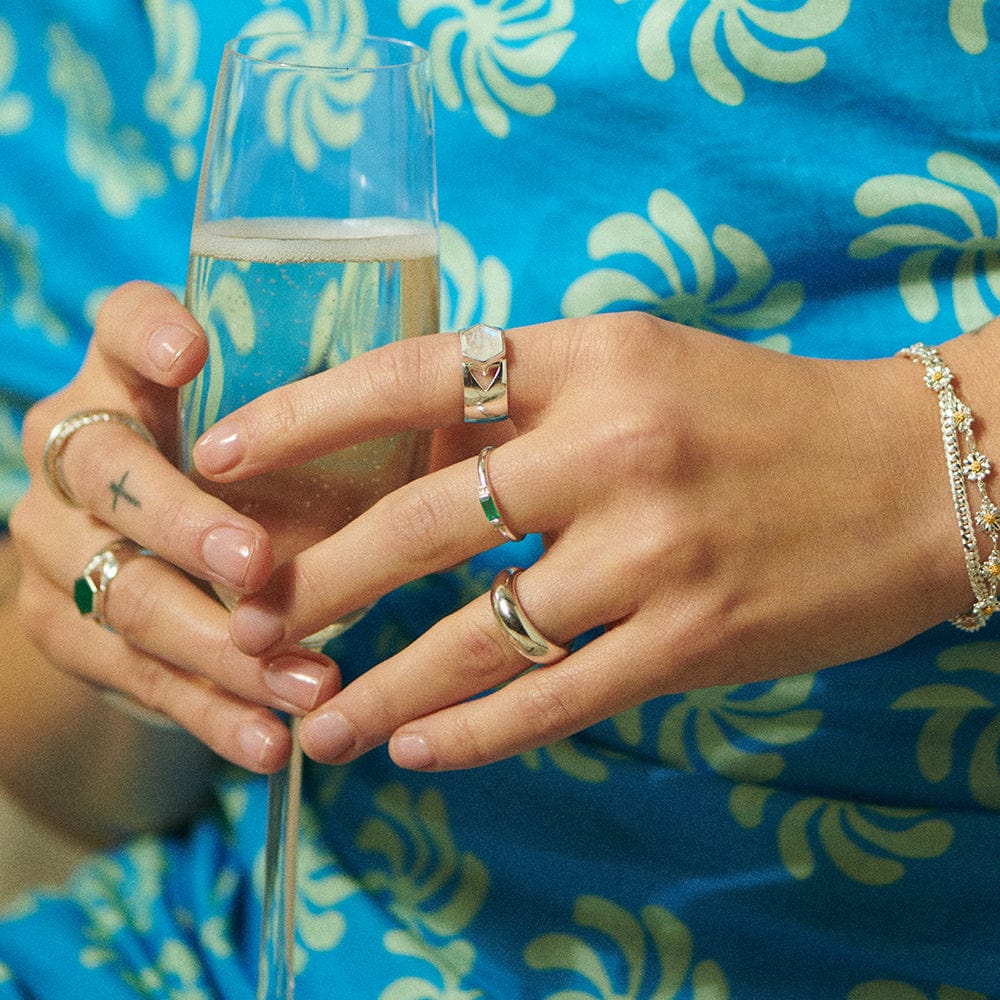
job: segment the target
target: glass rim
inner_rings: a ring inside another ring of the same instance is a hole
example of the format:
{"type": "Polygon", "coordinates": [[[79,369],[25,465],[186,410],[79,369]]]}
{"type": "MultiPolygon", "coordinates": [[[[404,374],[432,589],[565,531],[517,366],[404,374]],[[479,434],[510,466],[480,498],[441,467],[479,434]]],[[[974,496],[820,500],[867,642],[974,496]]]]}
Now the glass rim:
{"type": "Polygon", "coordinates": [[[234,37],[225,44],[224,51],[231,56],[247,62],[279,68],[318,71],[348,74],[367,74],[416,66],[427,61],[429,54],[426,49],[408,40],[393,37],[326,30],[301,30],[252,32],[234,37]],[[380,61],[376,66],[353,66],[341,64],[319,63],[294,58],[258,56],[245,51],[241,46],[266,39],[325,39],[353,39],[366,44],[379,46],[383,52],[397,51],[401,54],[398,59],[380,61]]]}

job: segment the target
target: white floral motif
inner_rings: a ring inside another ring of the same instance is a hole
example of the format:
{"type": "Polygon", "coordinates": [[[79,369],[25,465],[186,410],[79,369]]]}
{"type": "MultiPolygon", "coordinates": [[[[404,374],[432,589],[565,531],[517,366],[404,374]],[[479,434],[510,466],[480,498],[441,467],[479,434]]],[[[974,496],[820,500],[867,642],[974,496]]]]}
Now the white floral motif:
{"type": "Polygon", "coordinates": [[[29,98],[24,94],[7,90],[13,78],[17,63],[17,43],[12,30],[6,20],[0,18],[0,135],[10,135],[23,130],[28,124],[32,115],[32,104],[29,98]]]}
{"type": "Polygon", "coordinates": [[[176,143],[172,153],[174,172],[180,180],[189,180],[197,169],[197,151],[193,141],[204,120],[207,103],[205,85],[195,77],[199,43],[199,24],[196,11],[188,0],[146,0],[146,8],[152,30],[156,57],[156,70],[147,85],[144,97],[146,111],[151,120],[166,125],[176,143]]]}
{"type": "Polygon", "coordinates": [[[110,87],[95,56],[81,49],[67,24],[55,24],[50,27],[46,44],[50,55],[49,81],[52,92],[64,102],[67,115],[67,157],[70,167],[79,178],[92,184],[103,209],[114,217],[127,218],[135,214],[144,198],[162,196],[167,186],[166,173],[160,165],[146,155],[147,143],[141,132],[132,127],[116,126],[114,98],[110,87]]]}
{"type": "Polygon", "coordinates": [[[981,165],[959,154],[943,151],[930,156],[927,166],[929,177],[898,174],[875,177],[862,184],[855,195],[857,212],[870,219],[900,212],[910,213],[914,219],[882,225],[855,239],[848,250],[854,259],[868,260],[899,251],[906,253],[899,270],[899,289],[908,313],[919,322],[934,321],[940,309],[935,274],[950,275],[956,318],[962,331],[974,330],[991,319],[1000,300],[1000,230],[996,222],[1000,208],[1000,184],[981,165]],[[928,218],[950,222],[948,229],[933,228],[924,221],[928,218]],[[993,301],[987,302],[983,295],[988,289],[993,301]]]}
{"type": "MultiPolygon", "coordinates": [[[[359,106],[370,93],[372,82],[369,74],[347,72],[343,76],[275,73],[266,98],[265,120],[269,139],[277,147],[289,145],[299,165],[306,170],[314,170],[318,166],[321,147],[347,149],[357,140],[362,128],[362,115],[359,106]]],[[[367,16],[362,0],[345,0],[328,6],[319,0],[306,0],[309,23],[292,11],[281,9],[266,12],[249,22],[243,30],[245,35],[312,32],[316,36],[297,49],[289,38],[261,38],[248,53],[262,60],[292,59],[304,65],[334,65],[357,70],[372,69],[376,64],[375,53],[360,40],[367,30],[367,16]]],[[[271,71],[262,65],[261,72],[271,71]]]]}
{"type": "Polygon", "coordinates": [[[15,425],[13,413],[9,406],[0,403],[0,519],[7,520],[15,503],[28,487],[28,477],[24,465],[20,443],[20,436],[15,425]]]}
{"type": "Polygon", "coordinates": [[[675,195],[663,189],[653,192],[648,203],[648,219],[628,211],[613,215],[594,226],[587,243],[591,258],[599,260],[626,254],[635,262],[636,271],[653,269],[648,280],[630,271],[614,268],[597,268],[574,281],[563,298],[562,311],[567,316],[589,315],[615,305],[631,304],[678,322],[707,329],[737,331],[771,329],[790,321],[801,308],[805,293],[799,282],[773,282],[773,270],[764,252],[750,236],[729,226],[717,225],[710,241],[689,208],[675,195]],[[717,253],[729,263],[736,278],[728,290],[720,292],[717,253]],[[682,269],[675,251],[679,249],[687,256],[691,267],[682,269]],[[693,271],[693,284],[684,271],[693,271]]]}
{"type": "MultiPolygon", "coordinates": [[[[800,83],[817,75],[825,66],[826,54],[816,46],[789,48],[786,41],[805,41],[827,36],[838,29],[848,14],[851,0],[806,0],[795,10],[777,11],[748,0],[709,0],[693,27],[690,43],[690,57],[695,76],[704,90],[720,103],[736,106],[746,98],[743,85],[725,62],[717,46],[720,26],[731,56],[743,69],[760,78],[780,83],[800,83]],[[765,41],[769,35],[786,43],[772,48],[765,41]]],[[[656,80],[669,80],[675,72],[675,62],[670,48],[669,35],[681,11],[691,0],[655,0],[641,23],[638,38],[639,57],[646,72],[656,80]]]]}
{"type": "Polygon", "coordinates": [[[524,83],[517,79],[540,80],[555,68],[576,36],[565,28],[573,20],[574,0],[491,0],[483,5],[472,0],[453,0],[449,4],[436,0],[400,0],[400,18],[411,30],[431,13],[443,8],[455,11],[455,15],[439,22],[432,31],[430,42],[433,79],[437,95],[446,109],[457,110],[463,103],[463,88],[480,122],[491,135],[504,139],[510,132],[509,109],[518,114],[539,117],[550,113],[557,102],[552,88],[543,83],[524,83]],[[461,75],[461,85],[453,65],[452,48],[463,33],[466,39],[457,60],[461,75]]]}
{"type": "Polygon", "coordinates": [[[455,226],[440,224],[440,246],[442,273],[441,288],[441,316],[443,329],[461,329],[479,321],[502,327],[508,326],[512,297],[511,276],[509,270],[497,257],[489,256],[477,261],[474,249],[465,236],[455,226]]]}
{"type": "Polygon", "coordinates": [[[54,344],[66,344],[68,332],[64,323],[46,303],[42,293],[42,273],[38,258],[38,237],[34,230],[21,226],[8,206],[0,204],[0,304],[9,310],[17,324],[22,328],[37,327],[54,344]]]}
{"type": "Polygon", "coordinates": [[[950,0],[948,16],[950,30],[960,47],[971,55],[981,54],[988,46],[989,38],[985,22],[984,11],[986,0],[950,0]]]}

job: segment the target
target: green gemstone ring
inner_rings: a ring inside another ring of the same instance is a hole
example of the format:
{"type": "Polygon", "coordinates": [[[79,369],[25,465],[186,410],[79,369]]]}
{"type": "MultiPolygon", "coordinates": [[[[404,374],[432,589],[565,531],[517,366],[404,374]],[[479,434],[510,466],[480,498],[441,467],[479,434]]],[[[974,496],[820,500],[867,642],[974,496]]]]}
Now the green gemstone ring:
{"type": "Polygon", "coordinates": [[[494,450],[493,446],[486,446],[480,453],[478,463],[479,500],[488,522],[495,528],[509,541],[521,541],[525,536],[512,531],[506,524],[501,514],[492,490],[488,472],[488,462],[489,454],[494,450]]]}
{"type": "Polygon", "coordinates": [[[74,581],[73,592],[74,602],[81,616],[90,618],[110,631],[114,631],[105,619],[105,605],[109,584],[129,561],[139,556],[153,556],[153,552],[128,539],[119,539],[95,554],[87,564],[82,575],[74,581]]]}

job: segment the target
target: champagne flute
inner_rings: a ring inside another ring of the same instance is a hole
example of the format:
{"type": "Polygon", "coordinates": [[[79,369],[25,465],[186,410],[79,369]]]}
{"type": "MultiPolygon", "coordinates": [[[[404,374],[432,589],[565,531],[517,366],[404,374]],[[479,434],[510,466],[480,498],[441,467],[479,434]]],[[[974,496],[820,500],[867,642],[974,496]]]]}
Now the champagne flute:
{"type": "MultiPolygon", "coordinates": [[[[270,389],[323,371],[354,355],[402,338],[435,332],[438,327],[438,245],[431,92],[426,52],[403,41],[339,33],[289,33],[240,37],[226,45],[216,87],[193,224],[186,302],[207,333],[211,353],[204,369],[182,392],[180,402],[180,452],[183,469],[204,488],[260,522],[270,534],[279,564],[341,528],[380,497],[427,470],[429,436],[411,431],[359,444],[300,465],[224,486],[199,478],[190,461],[194,441],[217,420],[270,389]]],[[[269,779],[263,916],[258,1000],[293,997],[295,859],[302,760],[293,718],[293,754],[288,768],[269,779]]],[[[316,649],[362,617],[363,607],[302,641],[316,649]]],[[[218,587],[220,598],[231,607],[237,596],[218,587]]]]}

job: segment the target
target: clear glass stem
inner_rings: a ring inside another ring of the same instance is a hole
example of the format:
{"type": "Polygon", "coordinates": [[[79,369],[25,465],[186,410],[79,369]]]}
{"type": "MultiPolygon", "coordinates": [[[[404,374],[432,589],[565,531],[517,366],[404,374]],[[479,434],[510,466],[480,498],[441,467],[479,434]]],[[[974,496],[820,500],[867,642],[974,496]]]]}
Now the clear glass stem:
{"type": "Polygon", "coordinates": [[[293,1000],[295,984],[294,955],[297,866],[303,757],[298,735],[299,719],[295,717],[290,720],[292,740],[291,758],[285,768],[269,777],[265,853],[265,869],[263,895],[263,918],[260,947],[257,1000],[293,1000]]]}

